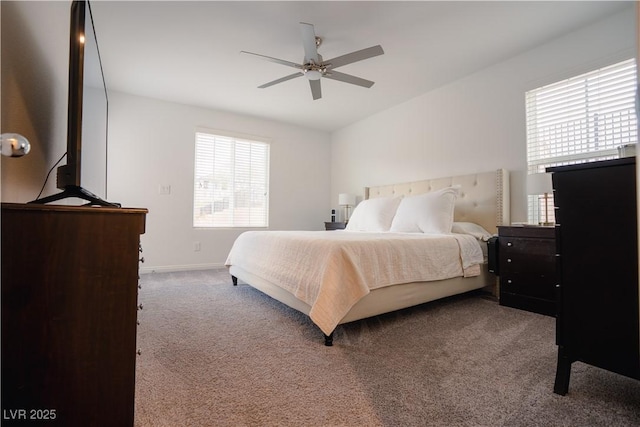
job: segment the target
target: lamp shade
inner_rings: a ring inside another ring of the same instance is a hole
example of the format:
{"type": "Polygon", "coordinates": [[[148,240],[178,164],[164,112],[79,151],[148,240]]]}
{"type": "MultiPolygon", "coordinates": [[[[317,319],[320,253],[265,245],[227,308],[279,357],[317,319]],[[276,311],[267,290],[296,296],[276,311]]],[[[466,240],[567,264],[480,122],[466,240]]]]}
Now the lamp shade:
{"type": "Polygon", "coordinates": [[[356,196],[352,194],[344,193],[340,193],[339,195],[338,204],[341,206],[355,206],[356,202],[356,196]]]}
{"type": "Polygon", "coordinates": [[[531,195],[538,195],[547,193],[551,193],[553,189],[552,184],[552,179],[550,173],[535,173],[527,176],[527,193],[531,195]]]}

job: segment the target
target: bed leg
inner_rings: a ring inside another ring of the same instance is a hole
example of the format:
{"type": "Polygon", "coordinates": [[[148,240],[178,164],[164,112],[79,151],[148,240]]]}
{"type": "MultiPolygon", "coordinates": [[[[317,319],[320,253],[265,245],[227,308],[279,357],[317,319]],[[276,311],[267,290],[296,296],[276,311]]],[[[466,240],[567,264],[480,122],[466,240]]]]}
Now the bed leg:
{"type": "Polygon", "coordinates": [[[333,332],[329,335],[323,334],[325,341],[325,346],[332,346],[333,344],[333,332]]]}
{"type": "Polygon", "coordinates": [[[231,277],[232,279],[233,286],[237,286],[238,279],[236,279],[238,278],[232,275],[231,277]]]}

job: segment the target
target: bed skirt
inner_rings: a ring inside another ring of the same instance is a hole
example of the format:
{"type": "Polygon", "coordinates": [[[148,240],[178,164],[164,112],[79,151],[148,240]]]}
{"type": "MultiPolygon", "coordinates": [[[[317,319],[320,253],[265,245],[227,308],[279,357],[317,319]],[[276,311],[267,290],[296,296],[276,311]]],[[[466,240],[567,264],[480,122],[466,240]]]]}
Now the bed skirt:
{"type": "MultiPolygon", "coordinates": [[[[338,323],[342,324],[406,308],[454,295],[486,287],[489,292],[494,293],[495,281],[495,276],[489,272],[486,264],[481,267],[481,275],[467,278],[461,277],[429,282],[414,282],[375,289],[358,301],[338,323]]],[[[230,266],[229,271],[232,276],[292,308],[308,315],[311,309],[309,305],[298,299],[294,295],[272,283],[236,266],[230,266]]]]}

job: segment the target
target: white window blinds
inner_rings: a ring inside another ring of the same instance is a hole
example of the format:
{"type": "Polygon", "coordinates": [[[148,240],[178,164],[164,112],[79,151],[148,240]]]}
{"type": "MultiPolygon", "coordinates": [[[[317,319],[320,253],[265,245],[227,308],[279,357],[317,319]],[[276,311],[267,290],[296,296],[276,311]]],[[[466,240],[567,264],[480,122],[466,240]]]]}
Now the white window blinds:
{"type": "MultiPolygon", "coordinates": [[[[526,92],[526,121],[528,173],[542,173],[547,167],[613,158],[618,156],[617,147],[637,142],[637,128],[635,110],[635,93],[637,84],[635,59],[631,59],[565,80],[526,92]]],[[[537,197],[529,197],[529,222],[537,222],[544,213],[540,214],[540,204],[537,197]]]]}
{"type": "Polygon", "coordinates": [[[196,131],[195,144],[194,215],[193,223],[195,227],[268,227],[268,220],[269,143],[222,135],[217,135],[196,131]]]}

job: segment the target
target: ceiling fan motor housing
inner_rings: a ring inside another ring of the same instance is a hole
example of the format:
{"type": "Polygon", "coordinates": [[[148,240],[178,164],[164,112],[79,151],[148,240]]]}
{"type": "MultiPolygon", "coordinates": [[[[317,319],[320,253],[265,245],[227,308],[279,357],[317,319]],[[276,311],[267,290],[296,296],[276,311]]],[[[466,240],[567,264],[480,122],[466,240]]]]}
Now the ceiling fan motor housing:
{"type": "Polygon", "coordinates": [[[317,48],[322,44],[322,39],[316,35],[312,24],[301,22],[301,31],[305,53],[303,63],[299,64],[284,60],[244,51],[240,53],[249,54],[273,62],[298,69],[298,72],[264,84],[258,88],[266,88],[304,75],[309,81],[313,100],[321,99],[320,79],[324,77],[346,83],[368,88],[372,87],[374,82],[333,70],[335,68],[383,54],[383,49],[379,45],[346,54],[324,62],[321,55],[317,52],[317,48]]]}

